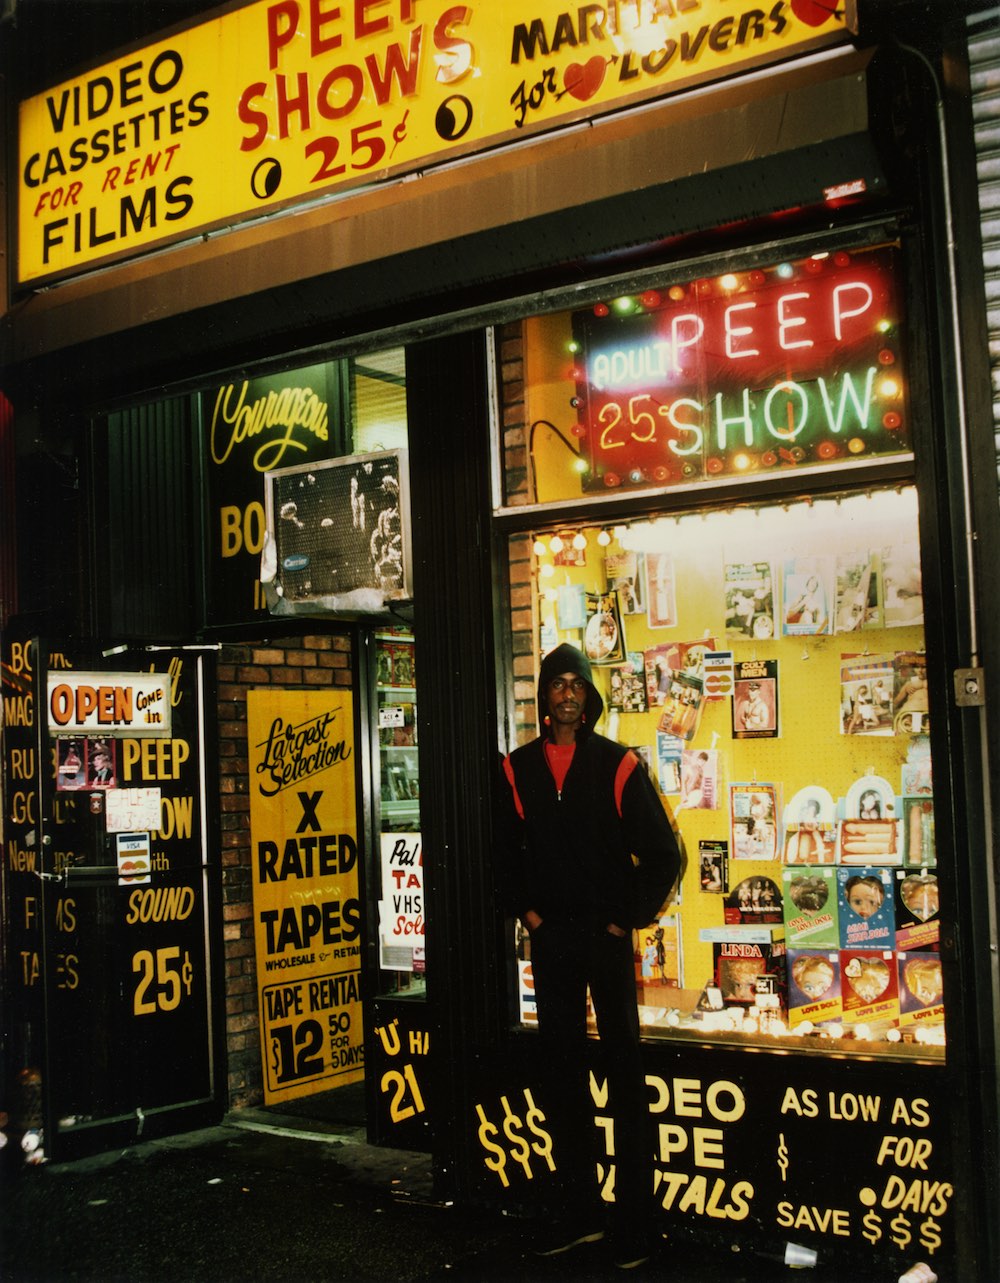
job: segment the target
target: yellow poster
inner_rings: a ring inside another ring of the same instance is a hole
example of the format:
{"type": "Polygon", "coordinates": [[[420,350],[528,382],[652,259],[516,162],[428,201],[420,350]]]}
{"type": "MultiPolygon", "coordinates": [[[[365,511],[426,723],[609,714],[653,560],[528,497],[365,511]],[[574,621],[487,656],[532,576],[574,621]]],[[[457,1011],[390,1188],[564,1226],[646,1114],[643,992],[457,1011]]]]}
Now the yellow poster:
{"type": "Polygon", "coordinates": [[[27,99],[20,105],[18,275],[20,282],[75,272],[88,265],[362,185],[367,185],[649,98],[658,97],[846,39],[854,20],[855,0],[835,4],[812,0],[616,0],[569,6],[561,0],[313,0],[256,0],[27,99]]]}
{"type": "Polygon", "coordinates": [[[292,691],[261,689],[247,692],[253,907],[265,1104],[273,1104],[362,1079],[364,1047],[360,989],[362,907],[359,892],[358,839],[352,694],[346,690],[292,691]]]}

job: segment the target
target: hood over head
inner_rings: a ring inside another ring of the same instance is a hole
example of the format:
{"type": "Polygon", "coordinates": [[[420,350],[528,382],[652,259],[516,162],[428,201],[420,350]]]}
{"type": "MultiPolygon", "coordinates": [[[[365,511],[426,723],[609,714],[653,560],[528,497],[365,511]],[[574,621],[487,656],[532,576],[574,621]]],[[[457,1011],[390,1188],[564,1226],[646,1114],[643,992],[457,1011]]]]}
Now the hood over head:
{"type": "Polygon", "coordinates": [[[591,665],[586,655],[578,648],[568,643],[562,643],[543,657],[540,669],[538,688],[538,701],[540,725],[545,726],[544,719],[548,712],[545,690],[550,680],[564,673],[573,673],[588,683],[585,698],[585,721],[579,732],[583,735],[593,731],[604,710],[603,699],[593,683],[591,665]]]}

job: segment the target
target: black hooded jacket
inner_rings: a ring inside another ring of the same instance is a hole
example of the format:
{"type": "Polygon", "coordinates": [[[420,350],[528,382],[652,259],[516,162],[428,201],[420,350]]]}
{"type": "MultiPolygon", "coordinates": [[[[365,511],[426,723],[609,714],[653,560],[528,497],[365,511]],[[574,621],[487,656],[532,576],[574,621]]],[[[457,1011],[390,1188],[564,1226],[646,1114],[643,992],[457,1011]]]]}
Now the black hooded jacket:
{"type": "Polygon", "coordinates": [[[603,711],[603,700],[593,684],[590,663],[580,649],[564,643],[543,658],[538,689],[540,722],[544,727],[547,708],[543,693],[551,678],[570,671],[586,681],[585,721],[577,732],[575,751],[560,793],[545,754],[548,731],[504,759],[499,859],[505,874],[505,898],[508,911],[521,918],[531,909],[544,918],[565,919],[602,929],[611,923],[626,929],[648,925],[666,900],[680,872],[680,852],[670,821],[648,775],[632,752],[592,730],[603,711]]]}

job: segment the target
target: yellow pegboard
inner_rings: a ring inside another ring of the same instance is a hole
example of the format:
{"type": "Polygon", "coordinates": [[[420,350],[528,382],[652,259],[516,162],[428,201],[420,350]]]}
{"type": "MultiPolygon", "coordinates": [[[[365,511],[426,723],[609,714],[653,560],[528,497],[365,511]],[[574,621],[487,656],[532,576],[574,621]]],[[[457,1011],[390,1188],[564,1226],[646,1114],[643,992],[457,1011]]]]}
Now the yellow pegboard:
{"type": "MultiPolygon", "coordinates": [[[[562,640],[583,646],[583,630],[559,631],[553,592],[563,585],[579,585],[592,593],[607,589],[605,556],[637,548],[670,553],[673,560],[677,623],[667,628],[651,628],[645,614],[623,615],[626,649],[632,653],[667,643],[714,638],[716,650],[732,650],[735,660],[777,660],[780,700],[779,737],[770,739],[733,739],[730,697],[707,702],[696,734],[685,747],[718,749],[720,754],[719,810],[682,810],[676,819],[690,860],[682,889],[685,987],[700,988],[712,972],[712,946],[699,940],[700,929],[723,926],[723,896],[700,891],[698,852],[701,839],[729,840],[728,785],[751,781],[776,785],[781,809],[803,787],[818,784],[839,800],[859,777],[870,772],[885,778],[900,792],[900,769],[911,743],[910,737],[841,734],[841,663],[845,654],[886,654],[923,649],[923,627],[883,628],[821,636],[780,636],[782,568],[788,558],[830,557],[855,550],[882,550],[916,538],[916,505],[912,491],[904,490],[750,509],[662,518],[618,531],[605,549],[597,543],[598,527],[582,528],[587,542],[582,565],[555,564],[572,554],[534,558],[541,628],[539,652],[562,640]],[[727,639],[724,566],[738,562],[767,562],[772,565],[778,636],[754,641],[727,639]]],[[[649,746],[654,763],[659,708],[618,715],[615,737],[624,744],[649,746]]],[[[781,882],[781,862],[730,860],[729,886],[757,873],[781,882]]],[[[597,666],[595,678],[608,704],[611,670],[597,666]]],[[[567,545],[578,529],[561,532],[567,545]]],[[[831,559],[831,587],[835,582],[835,565],[831,559]]],[[[610,729],[607,713],[600,729],[610,729]]]]}

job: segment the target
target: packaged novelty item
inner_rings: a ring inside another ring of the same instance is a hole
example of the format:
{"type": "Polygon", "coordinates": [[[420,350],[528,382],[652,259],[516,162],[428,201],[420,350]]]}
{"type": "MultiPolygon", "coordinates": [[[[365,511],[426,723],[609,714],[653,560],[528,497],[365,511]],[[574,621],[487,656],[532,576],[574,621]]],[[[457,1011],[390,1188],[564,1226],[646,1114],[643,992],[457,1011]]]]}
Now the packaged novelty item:
{"type": "Polygon", "coordinates": [[[843,1013],[839,951],[807,950],[788,949],[788,1007],[789,1025],[793,1028],[806,1022],[817,1024],[841,1020],[843,1013]]]}
{"type": "Polygon", "coordinates": [[[840,943],[837,870],[831,866],[805,870],[785,868],[782,874],[783,911],[787,946],[791,949],[838,948],[840,943]]]}
{"type": "Polygon", "coordinates": [[[842,949],[874,948],[893,949],[895,945],[894,882],[891,870],[875,866],[852,868],[837,869],[840,928],[840,944],[842,949]]]}

